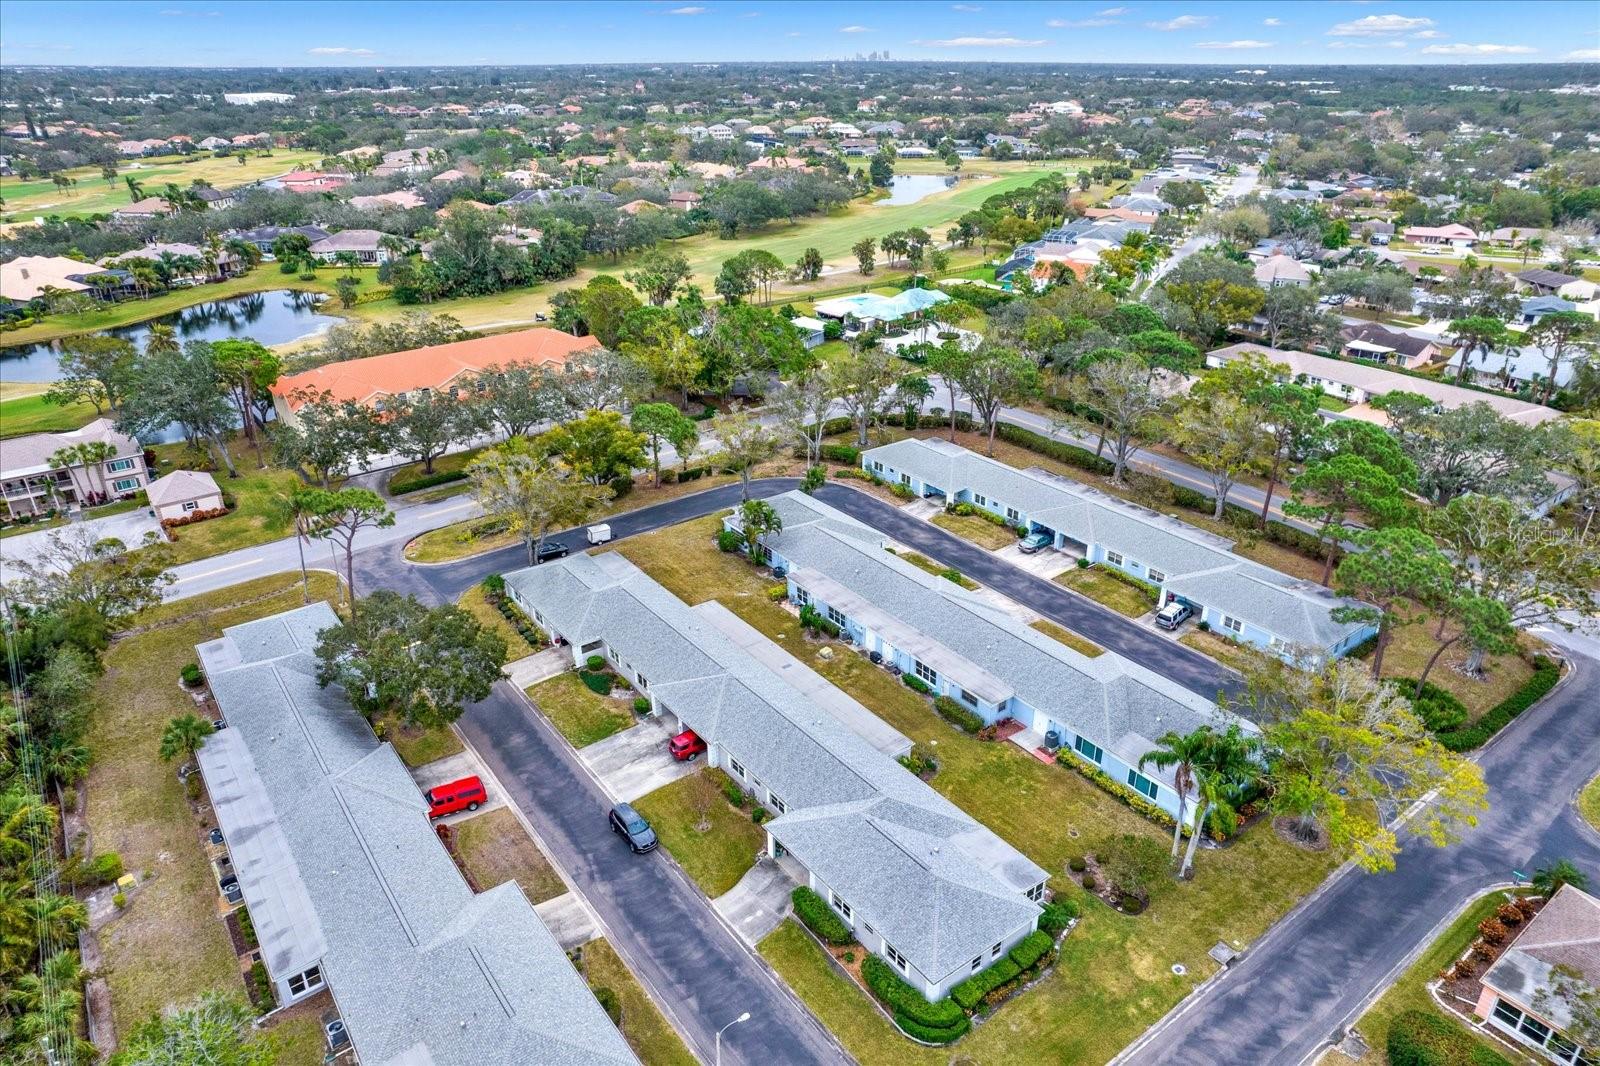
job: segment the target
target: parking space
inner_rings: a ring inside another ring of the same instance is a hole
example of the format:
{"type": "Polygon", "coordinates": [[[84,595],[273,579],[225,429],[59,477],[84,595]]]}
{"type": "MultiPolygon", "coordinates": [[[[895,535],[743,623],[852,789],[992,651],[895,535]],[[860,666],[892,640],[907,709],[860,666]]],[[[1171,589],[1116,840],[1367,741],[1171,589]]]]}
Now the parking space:
{"type": "Polygon", "coordinates": [[[410,772],[420,791],[425,791],[438,785],[472,776],[478,776],[486,781],[487,800],[475,811],[462,810],[435,820],[440,823],[452,825],[482,813],[504,807],[507,801],[505,795],[488,780],[481,763],[469,749],[411,769],[410,772]]]}
{"type": "Polygon", "coordinates": [[[1025,554],[1017,544],[1011,544],[992,552],[996,557],[1045,580],[1049,580],[1077,566],[1077,556],[1056,549],[1046,549],[1025,554]]]}
{"type": "Polygon", "coordinates": [[[573,665],[571,650],[564,646],[552,646],[507,664],[504,668],[505,674],[518,689],[524,691],[533,685],[572,669],[573,665]]]}
{"type": "Polygon", "coordinates": [[[797,882],[781,868],[779,862],[764,856],[748,871],[734,887],[713,901],[713,906],[744,941],[752,947],[781,924],[790,906],[790,896],[797,882]]]}
{"type": "Polygon", "coordinates": [[[630,802],[689,774],[699,767],[700,759],[679,762],[670,755],[667,744],[674,731],[664,717],[653,717],[579,750],[578,755],[601,782],[607,793],[617,801],[630,802]]]}
{"type": "Polygon", "coordinates": [[[569,951],[600,936],[600,929],[594,913],[577,893],[570,891],[556,897],[534,905],[534,910],[564,950],[569,951]]]}

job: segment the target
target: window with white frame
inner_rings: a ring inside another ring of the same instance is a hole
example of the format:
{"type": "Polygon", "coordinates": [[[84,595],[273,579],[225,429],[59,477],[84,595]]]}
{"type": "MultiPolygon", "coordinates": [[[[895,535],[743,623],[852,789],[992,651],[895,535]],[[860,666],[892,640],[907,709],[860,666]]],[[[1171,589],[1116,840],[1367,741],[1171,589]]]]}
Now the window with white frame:
{"type": "Polygon", "coordinates": [[[641,674],[636,674],[637,685],[641,692],[648,690],[649,685],[645,676],[641,674]]]}
{"type": "Polygon", "coordinates": [[[1074,736],[1074,749],[1085,758],[1094,763],[1099,764],[1103,758],[1103,752],[1100,747],[1080,736],[1074,736]]]}
{"type": "Polygon", "coordinates": [[[1222,621],[1222,625],[1224,629],[1237,634],[1242,632],[1242,620],[1231,616],[1225,615],[1222,621]]]}
{"type": "Polygon", "coordinates": [[[938,681],[938,675],[936,671],[919,660],[914,660],[914,666],[915,674],[930,685],[936,685],[938,681]]]}
{"type": "Polygon", "coordinates": [[[900,474],[900,483],[909,487],[911,483],[911,477],[907,474],[900,474]]]}
{"type": "Polygon", "coordinates": [[[810,596],[808,591],[804,588],[797,585],[794,588],[793,599],[796,604],[803,606],[810,604],[810,596]]]}
{"type": "Polygon", "coordinates": [[[886,941],[884,943],[884,952],[887,958],[903,973],[908,972],[908,964],[906,959],[902,954],[886,941]]]}
{"type": "Polygon", "coordinates": [[[970,972],[975,973],[979,971],[982,967],[983,961],[983,956],[980,954],[971,961],[970,966],[970,972]]]}
{"type": "Polygon", "coordinates": [[[786,804],[774,793],[769,788],[768,793],[769,804],[781,815],[786,812],[786,804]]]}
{"type": "Polygon", "coordinates": [[[832,606],[827,607],[827,616],[829,620],[842,628],[846,625],[846,617],[843,612],[832,606]]]}
{"type": "Polygon", "coordinates": [[[848,920],[852,918],[852,911],[848,903],[830,889],[829,896],[830,902],[834,909],[843,917],[848,920]]]}
{"type": "Polygon", "coordinates": [[[1020,513],[1016,508],[1010,507],[1006,507],[1005,512],[1007,519],[1013,522],[1016,522],[1020,521],[1020,513]]]}
{"type": "Polygon", "coordinates": [[[319,967],[313,966],[305,971],[291,976],[288,981],[288,988],[292,996],[299,996],[323,986],[324,981],[319,967]]]}
{"type": "Polygon", "coordinates": [[[985,495],[974,493],[972,497],[974,503],[980,506],[987,506],[988,501],[985,495]]]}
{"type": "Polygon", "coordinates": [[[1147,575],[1151,583],[1159,584],[1163,583],[1166,576],[1164,572],[1154,568],[1149,568],[1147,575]]]}
{"type": "Polygon", "coordinates": [[[1046,882],[1041,882],[1030,888],[1026,895],[1029,900],[1037,902],[1042,901],[1046,886],[1046,882]]]}
{"type": "Polygon", "coordinates": [[[884,464],[880,461],[873,461],[872,466],[873,472],[882,473],[884,469],[884,464]]]}
{"type": "Polygon", "coordinates": [[[960,691],[960,697],[962,701],[973,707],[979,706],[979,701],[977,697],[963,688],[960,691]]]}
{"type": "Polygon", "coordinates": [[[991,948],[990,958],[998,958],[1003,950],[1003,942],[997,943],[991,948]]]}
{"type": "Polygon", "coordinates": [[[730,757],[729,766],[735,775],[742,778],[745,776],[745,769],[739,761],[730,757]]]}
{"type": "Polygon", "coordinates": [[[1116,566],[1122,566],[1124,562],[1124,558],[1122,554],[1118,552],[1108,550],[1105,554],[1106,561],[1116,566]]]}
{"type": "Polygon", "coordinates": [[[107,471],[113,473],[134,469],[135,465],[135,460],[131,458],[124,458],[115,460],[107,464],[107,471]]]}

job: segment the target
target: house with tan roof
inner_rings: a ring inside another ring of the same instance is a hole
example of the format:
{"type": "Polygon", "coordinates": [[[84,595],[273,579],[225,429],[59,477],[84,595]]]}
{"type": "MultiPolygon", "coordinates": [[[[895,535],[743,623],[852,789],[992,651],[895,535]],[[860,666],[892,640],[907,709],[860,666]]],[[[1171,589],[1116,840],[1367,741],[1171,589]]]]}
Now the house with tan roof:
{"type": "Polygon", "coordinates": [[[58,433],[33,433],[0,440],[0,496],[10,517],[33,515],[74,505],[85,505],[133,495],[146,485],[149,478],[142,445],[133,438],[117,431],[111,418],[99,418],[76,430],[58,433]],[[84,445],[105,445],[102,458],[69,466],[57,460],[65,450],[72,450],[84,445]]]}
{"type": "Polygon", "coordinates": [[[303,372],[282,377],[271,387],[277,417],[287,425],[295,425],[298,411],[308,402],[324,396],[334,402],[348,401],[382,410],[388,399],[444,391],[454,393],[481,372],[513,364],[532,364],[561,370],[572,356],[601,346],[594,337],[575,337],[558,330],[538,327],[514,332],[323,365],[303,372]]]}
{"type": "Polygon", "coordinates": [[[171,213],[173,209],[166,199],[158,196],[149,196],[114,210],[111,214],[111,221],[115,224],[127,225],[148,222],[171,213]]]}
{"type": "Polygon", "coordinates": [[[74,292],[85,292],[93,288],[84,279],[104,271],[94,264],[59,256],[24,256],[0,264],[0,298],[21,304],[44,295],[46,288],[74,292]]]}
{"type": "Polygon", "coordinates": [[[426,201],[416,193],[410,190],[399,190],[387,193],[352,197],[348,202],[351,206],[361,210],[379,210],[390,209],[407,210],[426,206],[426,201]]]}
{"type": "Polygon", "coordinates": [[[383,245],[384,240],[391,235],[381,231],[369,229],[352,229],[338,232],[311,244],[309,252],[321,262],[334,262],[341,253],[354,253],[363,264],[376,264],[388,261],[393,256],[383,245]]]}

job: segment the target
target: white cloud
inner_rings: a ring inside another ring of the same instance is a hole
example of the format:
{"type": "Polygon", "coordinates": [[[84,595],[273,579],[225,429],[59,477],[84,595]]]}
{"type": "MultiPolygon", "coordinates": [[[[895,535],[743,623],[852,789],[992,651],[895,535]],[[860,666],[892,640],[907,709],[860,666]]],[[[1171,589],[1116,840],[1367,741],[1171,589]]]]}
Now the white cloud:
{"type": "Polygon", "coordinates": [[[798,31],[789,31],[784,35],[789,38],[800,38],[804,36],[804,34],[798,31]]]}
{"type": "Polygon", "coordinates": [[[669,10],[666,14],[677,16],[693,16],[705,13],[707,9],[702,6],[685,6],[669,10]]]}
{"type": "Polygon", "coordinates": [[[1422,49],[1422,54],[1459,56],[1466,55],[1517,55],[1534,53],[1538,50],[1532,46],[1490,43],[1468,44],[1466,42],[1446,45],[1430,45],[1422,49]]]}
{"type": "Polygon", "coordinates": [[[1563,57],[1568,60],[1589,61],[1600,61],[1600,48],[1585,49],[1577,50],[1568,53],[1563,57]]]}
{"type": "MultiPolygon", "coordinates": [[[[1368,50],[1381,48],[1394,49],[1403,49],[1408,47],[1404,40],[1338,40],[1327,43],[1326,47],[1330,49],[1347,50],[1368,50]]],[[[1313,42],[1303,42],[1309,45],[1313,42]]]]}
{"type": "Polygon", "coordinates": [[[1447,35],[1437,29],[1427,29],[1408,35],[1414,39],[1439,39],[1443,38],[1447,35]]]}
{"type": "Polygon", "coordinates": [[[376,54],[373,50],[364,48],[355,48],[339,46],[322,46],[308,49],[307,54],[322,56],[339,56],[370,57],[376,54]]]}
{"type": "Polygon", "coordinates": [[[963,12],[978,12],[982,10],[981,6],[972,4],[957,3],[950,6],[952,10],[963,12]]]}
{"type": "Polygon", "coordinates": [[[1411,17],[1394,14],[1364,16],[1360,19],[1336,24],[1327,31],[1328,36],[1345,37],[1362,37],[1389,36],[1427,29],[1434,26],[1433,20],[1425,17],[1411,17]]]}
{"type": "Polygon", "coordinates": [[[968,36],[939,40],[919,40],[912,42],[920,47],[937,48],[990,47],[1002,48],[1039,47],[1049,43],[1042,39],[1029,40],[1006,36],[968,36]]]}
{"type": "Polygon", "coordinates": [[[1274,17],[1270,17],[1263,20],[1262,26],[1273,27],[1283,26],[1282,20],[1274,17]]]}
{"type": "Polygon", "coordinates": [[[860,25],[849,25],[839,28],[840,33],[852,34],[867,33],[874,32],[871,28],[860,25]]]}
{"type": "Polygon", "coordinates": [[[1241,40],[1200,42],[1193,46],[1199,49],[1218,50],[1248,50],[1274,47],[1274,42],[1246,39],[1241,40]]]}
{"type": "Polygon", "coordinates": [[[1147,27],[1161,31],[1173,31],[1209,27],[1215,20],[1215,16],[1182,15],[1166,21],[1144,23],[1147,27]]]}
{"type": "Polygon", "coordinates": [[[1086,28],[1106,26],[1119,24],[1119,20],[1112,18],[1088,18],[1077,20],[1049,19],[1045,25],[1054,28],[1086,28]]]}
{"type": "Polygon", "coordinates": [[[1124,7],[1112,7],[1096,12],[1101,16],[1111,17],[1124,16],[1131,13],[1131,9],[1124,7]]]}

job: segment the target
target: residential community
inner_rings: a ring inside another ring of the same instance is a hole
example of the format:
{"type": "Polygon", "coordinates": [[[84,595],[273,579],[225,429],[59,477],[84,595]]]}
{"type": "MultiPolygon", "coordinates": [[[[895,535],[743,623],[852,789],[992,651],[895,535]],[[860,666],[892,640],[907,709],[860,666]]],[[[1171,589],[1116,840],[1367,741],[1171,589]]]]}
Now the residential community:
{"type": "Polygon", "coordinates": [[[53,1066],[928,1063],[1595,1066],[1600,1046],[1600,103],[1589,10],[1578,1],[1271,10],[1241,2],[1050,10],[1024,4],[646,6],[600,0],[556,14],[530,5],[149,8],[84,0],[5,0],[0,142],[0,620],[10,672],[0,722],[0,1061],[53,1066]]]}

